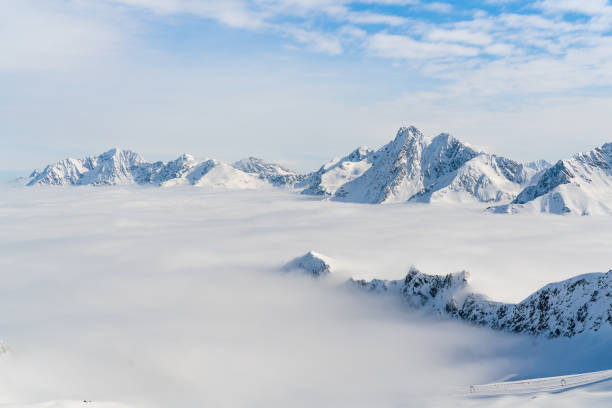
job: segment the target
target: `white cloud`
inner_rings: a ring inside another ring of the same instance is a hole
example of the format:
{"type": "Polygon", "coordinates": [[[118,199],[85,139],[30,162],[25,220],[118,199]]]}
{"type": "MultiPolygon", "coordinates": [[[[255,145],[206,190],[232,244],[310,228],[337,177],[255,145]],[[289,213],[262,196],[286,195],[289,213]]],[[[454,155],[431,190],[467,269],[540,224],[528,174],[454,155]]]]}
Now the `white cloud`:
{"type": "Polygon", "coordinates": [[[415,40],[407,36],[379,33],[370,37],[367,44],[367,49],[374,55],[392,58],[425,59],[434,58],[463,57],[477,56],[478,50],[474,48],[461,45],[444,43],[424,42],[415,40]]]}
{"type": "Polygon", "coordinates": [[[499,43],[493,44],[486,46],[483,51],[484,53],[499,56],[509,56],[517,52],[516,48],[510,44],[499,43]]]}
{"type": "Polygon", "coordinates": [[[285,32],[291,36],[296,41],[307,46],[310,50],[331,55],[337,55],[342,54],[343,50],[340,40],[332,35],[324,33],[304,30],[302,29],[290,27],[286,27],[285,32]]]}
{"type": "Polygon", "coordinates": [[[2,187],[0,209],[4,228],[0,232],[0,264],[5,272],[0,307],[3,339],[13,354],[0,356],[0,393],[6,403],[70,398],[126,401],[140,407],[257,407],[276,408],[421,406],[426,407],[479,406],[556,406],[568,401],[564,397],[491,399],[459,399],[471,383],[491,382],[511,372],[527,377],[546,368],[552,373],[581,372],[598,351],[602,365],[611,359],[608,342],[583,348],[583,343],[515,336],[441,320],[416,316],[398,302],[347,291],[307,277],[279,274],[278,266],[312,248],[335,259],[340,274],[401,279],[413,262],[426,273],[443,274],[465,268],[472,272],[472,283],[496,300],[517,301],[545,283],[609,267],[609,234],[612,218],[580,217],[565,218],[493,216],[465,209],[424,206],[368,206],[306,199],[288,191],[222,192],[189,189],[95,188],[34,189],[2,187]],[[570,350],[573,359],[557,358],[570,350]]]}
{"type": "Polygon", "coordinates": [[[431,3],[422,3],[420,7],[426,10],[427,10],[439,13],[450,13],[453,9],[453,8],[452,4],[439,2],[433,2],[431,3]]]}
{"type": "Polygon", "coordinates": [[[24,0],[4,3],[0,15],[0,71],[12,71],[17,72],[53,69],[69,69],[86,64],[93,64],[110,55],[121,47],[121,36],[119,30],[106,22],[91,15],[82,14],[77,11],[67,13],[54,8],[52,4],[41,5],[41,3],[24,0]]]}
{"type": "Polygon", "coordinates": [[[459,29],[450,30],[452,29],[433,29],[427,33],[427,38],[432,41],[453,42],[463,43],[477,45],[489,45],[492,41],[491,36],[483,32],[476,32],[459,29]]]}
{"type": "Polygon", "coordinates": [[[608,0],[544,0],[536,3],[536,6],[548,12],[562,13],[569,12],[574,12],[589,15],[593,15],[612,14],[612,7],[608,0]]]}
{"type": "Polygon", "coordinates": [[[362,39],[367,37],[367,33],[366,31],[355,26],[347,25],[341,27],[338,31],[339,34],[347,36],[351,38],[355,38],[362,39]]]}
{"type": "Polygon", "coordinates": [[[348,12],[344,18],[348,22],[356,24],[384,24],[390,26],[394,26],[406,24],[409,20],[403,17],[383,14],[378,13],[364,12],[348,12]]]}

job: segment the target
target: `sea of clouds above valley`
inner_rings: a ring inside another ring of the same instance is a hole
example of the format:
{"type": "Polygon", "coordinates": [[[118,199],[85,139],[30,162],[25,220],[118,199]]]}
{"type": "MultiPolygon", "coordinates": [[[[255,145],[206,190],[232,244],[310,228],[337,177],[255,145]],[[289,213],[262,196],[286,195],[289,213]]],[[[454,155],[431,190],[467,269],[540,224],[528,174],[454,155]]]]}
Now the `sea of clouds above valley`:
{"type": "MultiPolygon", "coordinates": [[[[335,284],[280,272],[282,264],[312,249],[333,258],[339,281],[347,277],[401,279],[412,264],[429,274],[444,274],[464,269],[470,271],[474,288],[496,300],[517,302],[546,283],[588,272],[604,272],[612,267],[609,244],[612,217],[562,217],[551,215],[496,215],[469,208],[434,205],[364,205],[322,201],[275,189],[235,192],[180,188],[30,188],[5,186],[0,188],[0,269],[2,273],[0,304],[0,337],[9,353],[0,354],[0,402],[22,403],[62,399],[115,400],[137,407],[198,406],[239,406],[268,407],[353,406],[513,406],[515,397],[491,401],[459,399],[469,385],[499,380],[516,373],[519,378],[554,375],[610,368],[609,340],[582,338],[549,340],[510,335],[413,314],[396,301],[340,289],[335,284]]],[[[610,397],[609,387],[599,394],[581,390],[535,399],[543,406],[581,402],[603,407],[610,397]]]]}

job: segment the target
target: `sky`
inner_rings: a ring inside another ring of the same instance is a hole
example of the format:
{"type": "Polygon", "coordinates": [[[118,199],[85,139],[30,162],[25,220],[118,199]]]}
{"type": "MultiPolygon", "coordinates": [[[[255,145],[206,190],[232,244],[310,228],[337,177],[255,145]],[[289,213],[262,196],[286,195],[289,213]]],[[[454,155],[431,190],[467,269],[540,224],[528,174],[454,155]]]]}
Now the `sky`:
{"type": "Polygon", "coordinates": [[[115,146],[137,151],[150,160],[170,160],[183,153],[232,161],[254,154],[301,171],[312,171],[334,156],[342,156],[361,144],[376,148],[391,140],[400,126],[414,125],[432,136],[444,131],[486,150],[522,161],[541,159],[554,161],[611,141],[612,109],[612,4],[606,0],[551,0],[531,1],[493,0],[442,2],[411,0],[3,0],[0,10],[0,175],[21,174],[63,158],[97,154],[115,146]]]}

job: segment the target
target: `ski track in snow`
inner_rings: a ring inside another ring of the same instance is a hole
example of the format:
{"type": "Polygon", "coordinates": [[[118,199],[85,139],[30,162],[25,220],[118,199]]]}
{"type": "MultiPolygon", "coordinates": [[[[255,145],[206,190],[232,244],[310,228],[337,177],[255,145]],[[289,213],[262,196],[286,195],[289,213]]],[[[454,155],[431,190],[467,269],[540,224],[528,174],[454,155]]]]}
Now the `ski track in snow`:
{"type": "Polygon", "coordinates": [[[579,374],[560,376],[528,379],[516,381],[512,381],[475,385],[469,386],[469,395],[474,397],[483,396],[515,395],[541,393],[544,392],[560,392],[612,379],[612,370],[599,371],[579,374]]]}

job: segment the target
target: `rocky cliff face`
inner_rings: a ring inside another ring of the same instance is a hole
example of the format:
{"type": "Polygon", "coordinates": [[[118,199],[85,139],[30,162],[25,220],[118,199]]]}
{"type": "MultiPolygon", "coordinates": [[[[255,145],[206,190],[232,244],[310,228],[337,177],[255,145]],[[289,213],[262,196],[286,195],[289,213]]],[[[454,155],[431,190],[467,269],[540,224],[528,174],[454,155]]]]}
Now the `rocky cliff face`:
{"type": "MultiPolygon", "coordinates": [[[[490,300],[482,294],[474,292],[469,284],[469,273],[465,271],[444,275],[427,275],[413,267],[402,280],[361,280],[349,279],[346,283],[349,289],[355,289],[374,294],[399,297],[412,309],[493,329],[511,332],[551,338],[570,337],[587,333],[593,334],[602,331],[612,332],[612,270],[605,273],[593,273],[576,276],[560,282],[551,283],[538,290],[519,303],[503,303],[490,300]]],[[[330,258],[312,251],[293,260],[282,268],[286,271],[298,271],[314,277],[326,276],[333,272],[333,263],[330,258]]]]}
{"type": "Polygon", "coordinates": [[[550,337],[571,337],[584,333],[593,333],[603,330],[612,330],[612,270],[605,273],[594,273],[577,276],[567,280],[547,285],[517,304],[510,304],[491,301],[481,294],[475,293],[470,289],[468,282],[469,275],[465,272],[441,276],[424,274],[412,268],[404,280],[393,281],[371,280],[350,280],[351,285],[374,293],[393,293],[400,296],[413,308],[424,310],[440,315],[494,329],[550,337]]]}

